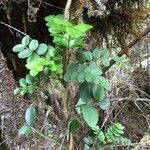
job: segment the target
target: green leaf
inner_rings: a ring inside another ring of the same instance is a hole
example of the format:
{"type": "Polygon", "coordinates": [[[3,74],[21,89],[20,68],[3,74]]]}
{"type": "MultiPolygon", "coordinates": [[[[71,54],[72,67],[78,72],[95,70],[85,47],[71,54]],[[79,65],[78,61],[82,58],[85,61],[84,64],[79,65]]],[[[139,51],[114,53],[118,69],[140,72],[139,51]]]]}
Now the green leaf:
{"type": "Polygon", "coordinates": [[[77,114],[81,114],[81,107],[78,107],[84,105],[87,103],[84,101],[80,98],[79,98],[78,102],[75,106],[75,107],[77,114]]]}
{"type": "Polygon", "coordinates": [[[42,71],[43,70],[43,66],[52,65],[52,63],[53,61],[48,60],[50,59],[44,58],[39,58],[33,61],[28,61],[26,65],[25,66],[29,69],[34,69],[38,71],[42,71]]]}
{"type": "Polygon", "coordinates": [[[90,150],[90,148],[87,143],[86,145],[85,143],[84,148],[83,150],[90,150]]]}
{"type": "Polygon", "coordinates": [[[46,76],[49,76],[51,72],[49,68],[47,67],[45,67],[43,71],[46,76]]]}
{"type": "Polygon", "coordinates": [[[87,82],[91,82],[92,80],[93,75],[90,73],[86,73],[85,75],[85,79],[87,82]]]}
{"type": "Polygon", "coordinates": [[[124,134],[124,131],[116,128],[113,128],[113,130],[114,130],[119,134],[124,134]]]}
{"type": "Polygon", "coordinates": [[[93,95],[96,100],[99,101],[103,100],[105,96],[105,91],[103,87],[102,86],[98,84],[94,84],[93,86],[93,90],[91,91],[93,91],[93,95]]]}
{"type": "Polygon", "coordinates": [[[19,52],[18,57],[22,59],[27,58],[32,54],[32,51],[29,49],[27,48],[19,52]]]}
{"type": "MultiPolygon", "coordinates": [[[[52,26],[47,30],[51,33],[54,34],[59,34],[65,31],[65,27],[57,24],[56,24],[52,26]]],[[[56,35],[54,35],[54,36],[55,36],[56,35]]]]}
{"type": "Polygon", "coordinates": [[[16,95],[20,93],[21,91],[21,87],[17,87],[14,91],[14,95],[16,95]]]}
{"type": "Polygon", "coordinates": [[[77,79],[78,77],[78,82],[83,83],[85,80],[85,74],[82,72],[78,74],[77,79]]]}
{"type": "Polygon", "coordinates": [[[101,84],[106,90],[111,91],[111,85],[108,80],[101,76],[99,78],[101,84]]]}
{"type": "Polygon", "coordinates": [[[117,127],[117,129],[124,130],[125,127],[121,124],[120,123],[116,123],[115,122],[114,127],[117,127]]]}
{"type": "Polygon", "coordinates": [[[46,44],[42,43],[38,46],[38,47],[36,51],[38,54],[38,55],[42,55],[46,53],[48,46],[46,44]]]}
{"type": "Polygon", "coordinates": [[[86,136],[88,137],[84,137],[84,142],[89,145],[92,145],[93,144],[93,140],[91,136],[86,136]]]}
{"type": "Polygon", "coordinates": [[[76,119],[74,119],[70,122],[69,127],[69,132],[73,133],[74,132],[79,128],[79,121],[76,119]]]}
{"type": "Polygon", "coordinates": [[[35,123],[36,117],[36,111],[34,107],[28,107],[25,113],[25,120],[27,124],[32,125],[35,123]]]}
{"type": "Polygon", "coordinates": [[[100,49],[97,49],[97,48],[93,50],[93,55],[94,59],[97,59],[101,57],[101,53],[100,49]]]}
{"type": "Polygon", "coordinates": [[[34,93],[36,88],[35,85],[29,85],[28,88],[28,93],[33,94],[34,93]]]}
{"type": "Polygon", "coordinates": [[[116,61],[117,62],[122,62],[123,60],[123,58],[116,55],[114,55],[112,59],[116,61]]]}
{"type": "Polygon", "coordinates": [[[79,31],[73,27],[66,27],[66,31],[71,37],[75,38],[79,38],[79,37],[83,36],[83,33],[79,31]]]}
{"type": "Polygon", "coordinates": [[[64,47],[68,47],[69,45],[68,46],[69,37],[67,38],[66,36],[66,38],[63,36],[59,34],[58,34],[54,36],[53,42],[57,44],[58,45],[60,45],[64,47]]]}
{"type": "Polygon", "coordinates": [[[64,79],[67,83],[70,79],[71,81],[71,74],[67,73],[64,75],[64,79]]]}
{"type": "Polygon", "coordinates": [[[91,74],[96,75],[101,75],[102,74],[102,70],[100,68],[95,62],[91,62],[89,65],[89,69],[91,72],[91,74]]]}
{"type": "Polygon", "coordinates": [[[25,79],[23,78],[22,77],[19,81],[19,85],[23,87],[26,87],[27,85],[27,83],[25,79]]]}
{"type": "Polygon", "coordinates": [[[40,72],[35,69],[31,69],[33,70],[29,70],[31,71],[29,72],[32,77],[33,75],[33,77],[37,75],[37,74],[40,72]]]}
{"type": "Polygon", "coordinates": [[[86,51],[88,52],[85,52],[85,56],[88,61],[92,61],[93,57],[92,53],[90,51],[86,51]]]}
{"type": "Polygon", "coordinates": [[[78,66],[77,64],[71,64],[68,69],[68,70],[70,73],[77,72],[78,66]]]}
{"type": "Polygon", "coordinates": [[[110,54],[110,53],[108,49],[104,49],[102,52],[102,56],[108,58],[110,54]]]}
{"type": "Polygon", "coordinates": [[[101,109],[105,110],[106,108],[110,106],[110,101],[108,99],[104,99],[100,101],[99,100],[99,105],[101,109]]]}
{"type": "Polygon", "coordinates": [[[40,58],[40,56],[33,52],[32,53],[29,57],[28,56],[27,62],[35,61],[40,58]]]}
{"type": "Polygon", "coordinates": [[[97,125],[98,121],[98,116],[99,118],[97,110],[93,107],[88,105],[83,105],[82,107],[81,105],[83,117],[84,119],[90,127],[93,127],[97,125]]]}
{"type": "Polygon", "coordinates": [[[77,72],[79,73],[83,72],[84,73],[88,73],[86,71],[88,67],[86,64],[82,64],[78,65],[78,67],[77,72]]]}
{"type": "Polygon", "coordinates": [[[83,34],[84,33],[88,31],[94,27],[92,25],[84,24],[86,23],[81,23],[75,26],[74,27],[74,28],[83,34]]]}
{"type": "Polygon", "coordinates": [[[33,51],[37,49],[39,45],[39,42],[37,40],[33,39],[33,41],[32,39],[29,45],[29,49],[31,49],[33,51]]]}
{"type": "Polygon", "coordinates": [[[30,40],[30,37],[29,36],[25,36],[25,38],[24,36],[21,42],[23,47],[25,47],[29,44],[30,40]]]}
{"type": "Polygon", "coordinates": [[[104,57],[103,59],[102,57],[102,64],[107,67],[111,64],[110,63],[109,59],[104,57]]]}
{"type": "Polygon", "coordinates": [[[55,64],[51,66],[50,69],[52,72],[56,71],[57,69],[57,64],[56,66],[55,64]]]}
{"type": "Polygon", "coordinates": [[[13,52],[19,52],[23,50],[24,50],[24,46],[22,44],[18,44],[16,45],[12,48],[13,52]]]}
{"type": "Polygon", "coordinates": [[[71,81],[77,81],[78,73],[77,72],[73,72],[71,75],[71,81]]]}
{"type": "Polygon", "coordinates": [[[105,142],[105,135],[101,130],[98,135],[97,136],[97,137],[101,142],[105,142]]]}
{"type": "Polygon", "coordinates": [[[80,50],[77,50],[76,54],[76,58],[79,63],[82,64],[86,62],[86,59],[84,51],[80,50]]]}
{"type": "Polygon", "coordinates": [[[34,78],[29,74],[27,74],[26,77],[26,82],[29,84],[33,84],[34,82],[34,78]]]}
{"type": "Polygon", "coordinates": [[[32,129],[29,125],[26,125],[22,126],[19,130],[19,134],[21,135],[25,135],[28,136],[31,132],[32,134],[32,129]]]}
{"type": "Polygon", "coordinates": [[[92,84],[90,83],[85,82],[81,84],[79,88],[79,92],[80,96],[81,99],[87,102],[93,99],[92,90],[92,84]]]}
{"type": "Polygon", "coordinates": [[[70,44],[69,42],[70,46],[70,48],[76,48],[74,47],[79,48],[83,48],[84,47],[83,38],[81,36],[81,38],[70,40],[70,44]]]}
{"type": "Polygon", "coordinates": [[[46,57],[49,58],[54,57],[56,52],[57,51],[53,48],[55,47],[49,46],[48,47],[47,52],[45,54],[46,57]]]}
{"type": "Polygon", "coordinates": [[[53,23],[54,19],[56,16],[54,15],[50,15],[46,17],[45,16],[45,21],[53,23]]]}
{"type": "Polygon", "coordinates": [[[22,96],[27,93],[28,89],[27,87],[22,87],[20,93],[22,96]]]}
{"type": "Polygon", "coordinates": [[[93,82],[96,84],[100,84],[100,76],[94,76],[93,74],[93,82]]]}

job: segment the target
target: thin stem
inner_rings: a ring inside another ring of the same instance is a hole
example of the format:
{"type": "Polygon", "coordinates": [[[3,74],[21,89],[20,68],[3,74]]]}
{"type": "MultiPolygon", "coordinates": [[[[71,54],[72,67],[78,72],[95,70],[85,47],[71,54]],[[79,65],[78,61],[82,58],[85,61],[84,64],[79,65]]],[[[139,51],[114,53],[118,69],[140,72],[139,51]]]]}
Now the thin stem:
{"type": "Polygon", "coordinates": [[[42,137],[46,139],[50,140],[56,144],[61,146],[64,150],[66,150],[66,147],[62,146],[61,145],[60,143],[53,138],[46,136],[41,133],[31,126],[30,126],[32,129],[34,131],[42,137]]]}
{"type": "Polygon", "coordinates": [[[0,20],[0,24],[7,26],[7,27],[12,29],[26,36],[27,36],[27,34],[19,30],[14,27],[12,27],[12,26],[1,21],[0,20]]]}

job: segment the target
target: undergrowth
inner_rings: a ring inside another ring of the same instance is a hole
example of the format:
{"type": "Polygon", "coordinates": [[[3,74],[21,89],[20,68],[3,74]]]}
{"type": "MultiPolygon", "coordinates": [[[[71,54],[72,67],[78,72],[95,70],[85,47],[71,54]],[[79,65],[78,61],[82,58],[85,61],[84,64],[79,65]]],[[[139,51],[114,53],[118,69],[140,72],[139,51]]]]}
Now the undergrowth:
{"type": "MultiPolygon", "coordinates": [[[[102,49],[94,48],[89,51],[84,51],[84,39],[87,32],[89,32],[92,27],[91,25],[83,23],[76,25],[67,20],[66,21],[62,15],[53,16],[55,15],[50,15],[45,18],[47,27],[51,37],[53,37],[53,44],[51,45],[45,43],[41,43],[36,39],[32,39],[28,36],[23,37],[21,43],[14,46],[13,51],[17,53],[20,59],[26,59],[26,65],[25,65],[29,72],[25,77],[20,79],[18,88],[15,89],[14,94],[19,94],[23,96],[26,94],[31,94],[35,93],[38,88],[39,82],[43,76],[47,79],[43,81],[47,83],[51,81],[49,80],[57,79],[64,89],[61,99],[62,99],[64,116],[70,137],[73,134],[78,131],[82,122],[86,123],[88,127],[92,134],[87,135],[84,139],[84,150],[93,149],[103,149],[106,145],[111,149],[118,144],[122,144],[122,146],[127,146],[132,145],[131,141],[123,137],[125,127],[120,123],[113,122],[107,129],[100,128],[101,120],[101,114],[102,110],[106,110],[111,104],[107,97],[107,93],[112,90],[111,85],[104,75],[102,70],[102,66],[108,67],[110,64],[110,53],[108,49],[102,49]],[[71,82],[78,83],[79,87],[77,93],[79,98],[77,103],[72,111],[68,106],[69,94],[69,83],[71,82]],[[76,60],[74,63],[71,63],[70,58],[71,53],[74,53],[75,50],[76,60]],[[70,116],[69,112],[74,111],[76,108],[77,117],[73,116],[70,116]],[[83,121],[78,117],[83,118],[83,121]]],[[[25,113],[25,125],[20,128],[19,133],[22,135],[28,135],[37,130],[34,127],[36,123],[37,112],[34,105],[29,106],[25,113]]],[[[114,54],[113,59],[121,62],[122,59],[114,54]]]]}

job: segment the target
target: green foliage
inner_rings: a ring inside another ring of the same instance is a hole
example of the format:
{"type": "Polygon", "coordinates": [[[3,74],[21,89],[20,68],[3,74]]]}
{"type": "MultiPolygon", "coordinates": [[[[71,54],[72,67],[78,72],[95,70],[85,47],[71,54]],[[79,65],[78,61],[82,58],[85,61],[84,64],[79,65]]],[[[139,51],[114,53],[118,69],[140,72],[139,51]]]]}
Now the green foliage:
{"type": "Polygon", "coordinates": [[[99,107],[104,110],[107,109],[108,106],[109,108],[110,102],[108,99],[104,99],[100,101],[99,102],[99,107]]]}
{"type": "Polygon", "coordinates": [[[107,130],[106,132],[102,131],[99,127],[99,126],[92,127],[93,132],[95,135],[95,137],[91,137],[89,136],[84,138],[85,146],[85,148],[83,149],[87,150],[91,147],[94,147],[96,149],[102,149],[106,146],[104,145],[108,145],[109,148],[112,149],[116,146],[114,145],[121,144],[123,146],[133,145],[132,144],[132,143],[129,139],[125,138],[122,137],[122,136],[124,132],[124,126],[119,123],[114,123],[116,124],[111,125],[107,130]]]}
{"type": "Polygon", "coordinates": [[[80,98],[86,102],[88,102],[92,100],[93,99],[92,90],[92,84],[90,83],[85,82],[81,84],[79,88],[79,92],[80,98]]]}
{"type": "Polygon", "coordinates": [[[19,134],[22,135],[26,135],[27,136],[32,133],[32,129],[29,125],[26,125],[22,126],[19,130],[19,134]]]}
{"type": "Polygon", "coordinates": [[[97,126],[95,125],[99,122],[98,121],[99,116],[97,111],[96,108],[93,107],[88,105],[85,105],[81,106],[83,117],[86,122],[91,128],[97,126]]]}
{"type": "Polygon", "coordinates": [[[95,84],[94,86],[93,84],[93,90],[92,88],[93,95],[95,99],[95,100],[100,101],[104,99],[105,95],[105,91],[103,87],[99,84],[95,84]]]}
{"type": "Polygon", "coordinates": [[[19,130],[19,134],[22,135],[26,135],[27,136],[32,133],[32,127],[36,120],[36,111],[34,107],[28,107],[25,113],[25,120],[27,125],[22,126],[19,130]]]}
{"type": "Polygon", "coordinates": [[[110,127],[108,128],[106,133],[105,134],[107,143],[112,143],[113,141],[117,141],[119,137],[121,137],[122,134],[124,134],[124,126],[119,123],[115,123],[117,124],[114,124],[110,127]]]}
{"type": "Polygon", "coordinates": [[[85,33],[89,31],[92,27],[93,26],[84,23],[78,24],[80,25],[75,25],[67,20],[65,20],[63,15],[59,15],[55,16],[53,15],[49,15],[51,16],[47,16],[45,19],[47,22],[46,26],[47,25],[49,29],[48,29],[52,36],[54,37],[53,42],[56,44],[65,48],[72,48],[77,47],[82,48],[83,46],[83,38],[85,35],[85,33]]]}
{"type": "Polygon", "coordinates": [[[80,125],[78,120],[76,119],[74,119],[70,121],[69,126],[69,132],[73,133],[78,129],[80,125]]]}
{"type": "MultiPolygon", "coordinates": [[[[23,95],[27,93],[33,94],[37,88],[38,83],[40,79],[40,76],[46,76],[49,80],[53,76],[60,78],[61,82],[66,81],[65,83],[70,81],[79,83],[79,100],[77,104],[76,103],[76,108],[78,115],[82,115],[82,117],[87,124],[93,132],[95,136],[96,140],[96,145],[98,145],[98,149],[101,149],[104,144],[111,144],[117,141],[121,136],[124,132],[124,126],[118,123],[114,124],[110,127],[105,132],[100,129],[98,125],[100,119],[99,110],[100,109],[104,110],[108,108],[111,102],[106,98],[107,92],[111,91],[111,85],[107,79],[104,76],[101,68],[104,66],[108,67],[110,64],[110,53],[108,49],[103,49],[101,50],[97,48],[89,51],[85,51],[81,48],[84,48],[84,43],[83,41],[86,34],[93,26],[83,23],[76,25],[67,20],[65,20],[63,15],[50,15],[45,18],[46,25],[50,34],[53,38],[53,46],[42,43],[35,39],[32,39],[28,36],[23,37],[20,44],[15,45],[12,50],[17,53],[20,59],[26,59],[26,65],[25,65],[29,72],[26,77],[19,80],[19,87],[14,90],[14,94],[19,94],[23,95]],[[76,52],[76,63],[72,64],[66,64],[65,60],[66,61],[69,57],[72,47],[76,52]],[[67,56],[63,57],[65,53],[67,56]],[[62,74],[64,75],[62,78],[62,74]]],[[[26,125],[19,129],[19,133],[25,135],[29,135],[32,131],[32,127],[36,120],[36,111],[34,107],[30,107],[26,110],[25,117],[26,125]]],[[[80,125],[78,118],[74,118],[69,121],[68,128],[70,133],[76,132],[80,125]]],[[[88,138],[84,138],[85,144],[84,150],[90,149],[90,146],[93,145],[95,140],[88,135],[88,138]]],[[[120,58],[114,57],[114,60],[120,61],[120,58]]]]}
{"type": "Polygon", "coordinates": [[[17,94],[21,94],[22,96],[27,93],[33,94],[35,92],[36,88],[37,84],[36,86],[37,82],[36,84],[36,79],[34,78],[29,74],[27,74],[25,78],[21,78],[19,81],[19,83],[20,87],[17,87],[14,91],[15,96],[17,94]]]}
{"type": "Polygon", "coordinates": [[[28,125],[33,125],[35,123],[36,117],[36,111],[34,107],[31,107],[27,108],[27,109],[25,113],[25,120],[28,125]]]}

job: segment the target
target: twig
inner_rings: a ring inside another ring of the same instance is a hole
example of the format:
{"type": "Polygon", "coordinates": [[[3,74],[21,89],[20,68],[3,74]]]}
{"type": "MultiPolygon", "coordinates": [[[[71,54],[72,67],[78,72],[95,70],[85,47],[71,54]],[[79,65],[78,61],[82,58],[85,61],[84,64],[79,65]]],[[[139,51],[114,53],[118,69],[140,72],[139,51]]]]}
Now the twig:
{"type": "Polygon", "coordinates": [[[69,19],[70,14],[69,11],[72,1],[73,0],[68,0],[66,4],[64,13],[65,19],[69,19]]]}
{"type": "Polygon", "coordinates": [[[57,6],[55,6],[46,2],[41,2],[44,4],[48,6],[56,8],[62,10],[63,10],[65,9],[57,6]]]}
{"type": "MultiPolygon", "coordinates": [[[[58,145],[62,145],[60,143],[53,138],[46,136],[41,133],[34,128],[30,126],[32,129],[32,130],[45,139],[47,139],[53,142],[58,145]]],[[[63,146],[60,146],[64,149],[67,149],[63,146]]]]}
{"type": "MultiPolygon", "coordinates": [[[[145,29],[142,33],[140,33],[138,37],[137,37],[131,42],[127,45],[129,49],[130,48],[131,48],[139,41],[146,35],[150,32],[150,25],[149,27],[145,29]]],[[[110,69],[113,64],[115,64],[115,62],[113,59],[110,61],[110,65],[107,67],[103,68],[103,72],[105,75],[105,71],[106,72],[110,69]]],[[[117,55],[119,57],[120,57],[125,54],[124,51],[120,51],[117,55]]]]}
{"type": "Polygon", "coordinates": [[[0,144],[1,145],[7,141],[7,139],[3,140],[0,144]]]}
{"type": "Polygon", "coordinates": [[[27,36],[27,34],[19,30],[14,27],[12,27],[12,26],[1,21],[0,20],[0,24],[7,26],[7,27],[12,29],[26,36],[27,36]]]}
{"type": "Polygon", "coordinates": [[[61,150],[66,137],[68,133],[68,130],[67,130],[62,141],[58,150],[61,150]]]}
{"type": "Polygon", "coordinates": [[[69,146],[69,150],[72,150],[73,148],[73,135],[74,134],[70,133],[70,139],[69,146]]]}

